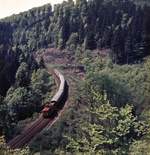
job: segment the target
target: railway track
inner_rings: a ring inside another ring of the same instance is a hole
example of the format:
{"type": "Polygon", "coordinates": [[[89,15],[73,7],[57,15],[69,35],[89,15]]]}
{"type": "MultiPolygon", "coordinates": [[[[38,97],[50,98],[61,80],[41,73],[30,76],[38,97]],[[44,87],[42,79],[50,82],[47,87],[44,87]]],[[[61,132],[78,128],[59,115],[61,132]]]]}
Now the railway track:
{"type": "MultiPolygon", "coordinates": [[[[50,126],[55,122],[57,116],[53,117],[45,118],[41,114],[32,124],[25,128],[22,132],[7,143],[8,146],[12,149],[21,148],[30,142],[31,139],[37,134],[42,131],[45,127],[50,126]]],[[[66,89],[62,92],[61,86],[63,85],[62,82],[64,79],[63,75],[61,74],[58,76],[59,71],[55,70],[49,70],[48,72],[49,74],[53,74],[55,81],[57,85],[57,87],[59,87],[58,91],[56,93],[53,98],[58,98],[58,103],[56,104],[63,104],[59,106],[61,107],[62,109],[66,101],[67,100],[68,90],[68,86],[65,80],[65,84],[67,85],[66,89]],[[59,94],[61,97],[60,99],[58,96],[59,94]],[[63,78],[63,80],[60,79],[63,78]],[[66,91],[66,93],[63,92],[66,91]],[[67,95],[63,95],[66,94],[67,94],[67,95]]],[[[59,113],[61,111],[58,111],[58,115],[59,113]]]]}

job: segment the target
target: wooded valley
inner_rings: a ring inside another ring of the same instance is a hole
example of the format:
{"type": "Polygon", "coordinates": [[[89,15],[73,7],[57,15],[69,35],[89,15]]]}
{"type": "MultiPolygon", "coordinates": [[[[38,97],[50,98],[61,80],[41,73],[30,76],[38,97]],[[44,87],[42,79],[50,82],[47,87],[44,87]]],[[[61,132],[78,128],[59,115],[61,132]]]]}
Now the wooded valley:
{"type": "Polygon", "coordinates": [[[55,5],[54,8],[49,4],[15,15],[10,16],[0,20],[0,138],[0,154],[17,155],[30,155],[39,152],[43,155],[57,155],[82,154],[89,155],[93,154],[104,155],[150,155],[150,51],[150,10],[149,1],[145,0],[77,0],[67,0],[60,4],[55,5]],[[46,63],[52,66],[54,64],[52,59],[58,60],[55,65],[64,72],[71,88],[69,96],[69,105],[65,110],[60,119],[48,130],[41,133],[33,139],[27,147],[19,150],[9,150],[5,143],[21,131],[21,124],[31,118],[36,118],[45,103],[49,101],[54,93],[55,85],[54,80],[46,71],[44,67],[44,58],[40,57],[37,63],[36,57],[41,53],[50,60],[46,63]],[[81,73],[70,71],[68,66],[79,66],[83,66],[81,73]],[[46,56],[46,50],[50,56],[46,56]]]}

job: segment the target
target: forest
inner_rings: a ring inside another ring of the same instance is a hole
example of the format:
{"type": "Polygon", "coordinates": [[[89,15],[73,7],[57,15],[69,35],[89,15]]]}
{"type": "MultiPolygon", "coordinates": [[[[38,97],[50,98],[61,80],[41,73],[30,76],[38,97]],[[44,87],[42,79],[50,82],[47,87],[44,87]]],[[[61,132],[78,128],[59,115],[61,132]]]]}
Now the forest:
{"type": "Polygon", "coordinates": [[[51,4],[47,4],[0,20],[0,154],[17,155],[31,155],[37,152],[46,151],[48,155],[84,154],[89,155],[93,154],[104,155],[149,155],[150,149],[150,65],[150,6],[148,0],[68,0],[56,5],[52,8],[51,4]],[[56,53],[58,50],[63,53],[64,51],[72,57],[76,64],[81,64],[85,71],[83,80],[78,80],[76,84],[76,89],[72,97],[73,103],[65,111],[63,116],[54,124],[50,130],[41,133],[33,139],[28,147],[18,150],[9,150],[6,145],[6,142],[16,135],[19,131],[17,124],[32,117],[36,117],[41,110],[43,106],[52,96],[55,85],[54,80],[46,71],[42,57],[37,63],[35,56],[40,50],[53,49],[56,53]],[[94,54],[95,51],[104,51],[103,56],[94,54]]]}

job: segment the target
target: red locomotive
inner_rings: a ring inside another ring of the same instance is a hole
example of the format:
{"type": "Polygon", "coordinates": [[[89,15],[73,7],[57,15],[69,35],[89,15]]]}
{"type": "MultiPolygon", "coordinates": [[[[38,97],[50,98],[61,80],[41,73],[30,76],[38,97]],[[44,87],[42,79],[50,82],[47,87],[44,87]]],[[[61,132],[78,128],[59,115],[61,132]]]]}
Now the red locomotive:
{"type": "Polygon", "coordinates": [[[54,116],[55,116],[56,109],[55,111],[54,106],[55,105],[53,105],[49,103],[50,104],[46,104],[43,109],[42,112],[44,118],[48,118],[54,116]]]}

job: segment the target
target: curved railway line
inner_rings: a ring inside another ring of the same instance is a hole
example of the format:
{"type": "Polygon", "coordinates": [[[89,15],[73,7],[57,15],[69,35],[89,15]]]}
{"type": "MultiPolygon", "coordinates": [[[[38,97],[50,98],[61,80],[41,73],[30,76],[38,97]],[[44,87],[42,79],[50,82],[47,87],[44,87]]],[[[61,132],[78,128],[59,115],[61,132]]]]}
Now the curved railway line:
{"type": "MultiPolygon", "coordinates": [[[[20,148],[24,146],[29,143],[32,138],[38,133],[42,131],[45,127],[50,126],[54,123],[57,117],[60,112],[60,111],[63,107],[67,99],[68,95],[68,88],[69,88],[67,83],[64,77],[58,70],[54,69],[55,70],[48,70],[49,75],[50,74],[53,74],[55,81],[56,85],[57,83],[58,89],[57,91],[51,100],[49,104],[50,104],[54,103],[52,104],[56,107],[50,110],[55,110],[55,112],[58,112],[52,115],[45,115],[49,117],[45,117],[44,114],[42,114],[30,125],[21,132],[22,133],[18,135],[8,142],[7,145],[12,149],[20,148]]],[[[43,113],[43,110],[42,111],[43,113]]]]}

